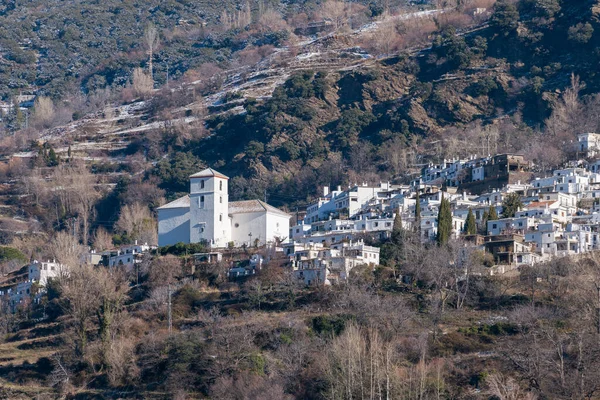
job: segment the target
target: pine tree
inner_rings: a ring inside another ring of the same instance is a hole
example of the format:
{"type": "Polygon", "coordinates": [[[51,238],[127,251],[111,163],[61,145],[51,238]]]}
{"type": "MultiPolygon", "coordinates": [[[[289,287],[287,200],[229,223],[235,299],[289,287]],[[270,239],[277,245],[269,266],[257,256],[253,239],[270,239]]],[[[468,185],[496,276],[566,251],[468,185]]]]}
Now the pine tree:
{"type": "Polygon", "coordinates": [[[50,166],[56,166],[58,165],[60,160],[55,151],[51,146],[49,152],[48,150],[47,159],[47,165],[50,166]]]}
{"type": "Polygon", "coordinates": [[[523,207],[523,204],[521,200],[521,196],[516,193],[510,193],[504,200],[502,204],[503,210],[503,218],[510,218],[514,217],[516,213],[519,209],[523,207]]]}
{"type": "Polygon", "coordinates": [[[443,197],[442,198],[438,215],[437,243],[441,245],[447,244],[450,238],[452,231],[452,215],[449,201],[443,197]]]}
{"type": "Polygon", "coordinates": [[[472,211],[473,210],[469,208],[469,210],[466,221],[464,229],[465,234],[469,235],[473,235],[477,233],[477,227],[475,217],[472,211]]]}

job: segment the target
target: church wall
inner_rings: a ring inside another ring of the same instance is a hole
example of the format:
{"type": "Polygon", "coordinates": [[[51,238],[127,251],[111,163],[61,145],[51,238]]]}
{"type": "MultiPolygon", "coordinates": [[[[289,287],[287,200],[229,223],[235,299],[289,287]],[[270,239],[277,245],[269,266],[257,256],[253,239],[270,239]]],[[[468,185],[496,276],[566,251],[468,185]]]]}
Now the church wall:
{"type": "Polygon", "coordinates": [[[158,241],[158,245],[161,246],[171,245],[179,242],[188,243],[190,242],[190,213],[188,208],[175,208],[171,209],[158,210],[158,230],[159,234],[158,241]]]}
{"type": "Polygon", "coordinates": [[[281,238],[279,239],[289,238],[290,230],[290,217],[276,214],[267,213],[267,217],[266,232],[267,241],[274,241],[275,236],[281,238]]]}
{"type": "Polygon", "coordinates": [[[247,213],[233,214],[231,221],[231,240],[234,242],[235,246],[240,246],[244,244],[254,244],[254,240],[258,238],[260,244],[265,244],[265,240],[267,225],[266,212],[255,212],[253,213],[247,213]],[[253,236],[249,236],[250,232],[253,236]]]}

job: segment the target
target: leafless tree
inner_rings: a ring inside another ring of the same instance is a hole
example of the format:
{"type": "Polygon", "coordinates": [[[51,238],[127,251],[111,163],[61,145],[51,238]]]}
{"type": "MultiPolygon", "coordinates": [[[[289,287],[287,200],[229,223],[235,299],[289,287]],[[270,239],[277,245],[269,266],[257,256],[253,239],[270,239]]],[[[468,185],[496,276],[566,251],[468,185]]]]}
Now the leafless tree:
{"type": "Polygon", "coordinates": [[[182,264],[180,259],[173,255],[166,255],[166,256],[155,258],[150,265],[149,277],[150,285],[154,288],[156,288],[175,283],[177,277],[181,276],[182,270],[182,264]]]}
{"type": "Polygon", "coordinates": [[[123,206],[120,214],[119,219],[115,225],[116,229],[127,234],[132,240],[137,240],[143,243],[153,244],[157,244],[157,231],[155,218],[152,215],[148,207],[138,203],[123,206]]]}
{"type": "Polygon", "coordinates": [[[114,248],[111,235],[108,233],[104,227],[98,227],[94,234],[93,241],[93,245],[95,250],[100,252],[114,248]]]}
{"type": "Polygon", "coordinates": [[[331,20],[336,31],[340,29],[347,24],[348,19],[350,10],[349,4],[343,1],[335,0],[328,0],[322,4],[321,8],[320,13],[323,17],[331,20]]]}
{"type": "Polygon", "coordinates": [[[133,72],[132,85],[133,90],[136,95],[143,98],[147,96],[152,93],[154,85],[153,81],[151,76],[146,74],[141,68],[135,68],[133,72]]]}
{"type": "MultiPolygon", "coordinates": [[[[147,48],[149,56],[149,77],[153,85],[153,58],[154,52],[158,46],[160,41],[158,29],[153,23],[149,23],[146,28],[144,32],[144,42],[147,48]]],[[[135,80],[135,72],[134,74],[134,82],[135,80]]]]}
{"type": "Polygon", "coordinates": [[[527,392],[521,388],[518,382],[513,377],[502,375],[504,374],[498,372],[492,374],[485,380],[488,387],[488,394],[500,400],[534,400],[539,397],[531,392],[527,392]]]}
{"type": "Polygon", "coordinates": [[[86,248],[80,244],[78,239],[68,232],[62,231],[56,233],[51,243],[51,250],[55,259],[60,263],[65,265],[70,269],[79,266],[84,262],[83,257],[86,251],[86,248]]]}

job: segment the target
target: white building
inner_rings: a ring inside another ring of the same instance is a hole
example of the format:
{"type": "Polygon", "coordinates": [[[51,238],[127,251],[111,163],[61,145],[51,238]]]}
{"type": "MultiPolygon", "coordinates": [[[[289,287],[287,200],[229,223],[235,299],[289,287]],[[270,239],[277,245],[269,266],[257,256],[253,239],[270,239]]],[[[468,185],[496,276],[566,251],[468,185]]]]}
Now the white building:
{"type": "Polygon", "coordinates": [[[23,304],[29,299],[35,302],[39,301],[42,293],[44,293],[43,287],[47,285],[49,280],[60,276],[67,273],[67,267],[54,261],[40,262],[35,259],[27,268],[27,280],[18,283],[13,287],[7,289],[0,292],[0,296],[7,296],[12,311],[15,312],[19,304],[23,304]],[[33,290],[34,283],[41,288],[37,292],[33,290]]]}
{"type": "Polygon", "coordinates": [[[578,135],[578,151],[581,152],[586,153],[586,155],[591,157],[595,155],[596,153],[600,151],[600,134],[592,133],[582,133],[578,135]]]}
{"type": "Polygon", "coordinates": [[[344,242],[327,247],[319,243],[307,244],[303,246],[296,245],[292,254],[290,254],[290,262],[294,270],[296,277],[301,280],[307,285],[314,285],[323,284],[327,285],[340,282],[347,279],[351,270],[355,267],[361,265],[366,265],[373,268],[379,264],[379,248],[365,245],[363,242],[352,243],[344,242]]]}
{"type": "Polygon", "coordinates": [[[171,245],[179,242],[186,243],[195,243],[206,242],[212,247],[225,247],[232,243],[236,246],[240,246],[244,244],[263,244],[280,240],[285,240],[289,234],[289,225],[290,215],[259,200],[229,202],[228,195],[228,177],[210,168],[190,176],[190,194],[158,208],[158,220],[159,246],[171,245]]]}

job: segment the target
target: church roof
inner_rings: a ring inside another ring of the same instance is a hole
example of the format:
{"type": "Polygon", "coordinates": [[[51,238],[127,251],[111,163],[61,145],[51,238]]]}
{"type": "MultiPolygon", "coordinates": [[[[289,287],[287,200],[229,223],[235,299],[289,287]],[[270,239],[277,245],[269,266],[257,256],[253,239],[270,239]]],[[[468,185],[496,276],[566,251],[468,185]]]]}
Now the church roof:
{"type": "Polygon", "coordinates": [[[225,179],[229,179],[228,177],[221,173],[211,168],[208,168],[204,170],[196,173],[190,176],[190,178],[215,177],[217,177],[225,179]]]}
{"type": "Polygon", "coordinates": [[[189,195],[185,195],[185,196],[173,201],[158,208],[158,210],[168,209],[185,208],[190,208],[190,199],[189,195]]]}
{"type": "Polygon", "coordinates": [[[229,214],[251,213],[256,212],[263,212],[265,211],[282,216],[286,216],[289,217],[290,215],[262,201],[258,200],[249,200],[245,201],[241,201],[229,202],[229,214]]]}

